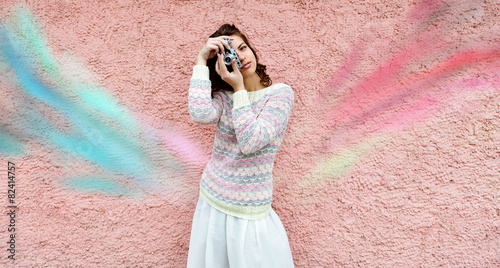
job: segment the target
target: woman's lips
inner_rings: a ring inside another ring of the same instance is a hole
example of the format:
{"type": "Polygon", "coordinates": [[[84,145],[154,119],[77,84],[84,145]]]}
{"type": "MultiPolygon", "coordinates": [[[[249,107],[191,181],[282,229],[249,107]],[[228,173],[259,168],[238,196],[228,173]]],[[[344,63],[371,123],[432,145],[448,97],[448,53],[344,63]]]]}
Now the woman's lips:
{"type": "Polygon", "coordinates": [[[247,62],[249,63],[244,64],[241,69],[246,69],[250,67],[251,63],[252,62],[247,62]]]}

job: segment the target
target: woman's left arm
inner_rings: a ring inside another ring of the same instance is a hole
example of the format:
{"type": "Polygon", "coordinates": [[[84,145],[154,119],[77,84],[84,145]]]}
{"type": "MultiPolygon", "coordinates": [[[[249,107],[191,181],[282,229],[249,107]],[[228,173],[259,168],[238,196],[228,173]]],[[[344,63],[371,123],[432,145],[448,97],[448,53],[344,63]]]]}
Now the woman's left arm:
{"type": "Polygon", "coordinates": [[[289,117],[292,110],[294,99],[294,93],[290,86],[284,85],[275,89],[266,96],[267,100],[265,106],[260,113],[257,114],[252,111],[246,90],[241,90],[233,94],[233,102],[234,106],[232,112],[233,122],[238,143],[241,150],[244,154],[248,154],[256,152],[261,149],[275,139],[283,134],[286,129],[289,117]]]}

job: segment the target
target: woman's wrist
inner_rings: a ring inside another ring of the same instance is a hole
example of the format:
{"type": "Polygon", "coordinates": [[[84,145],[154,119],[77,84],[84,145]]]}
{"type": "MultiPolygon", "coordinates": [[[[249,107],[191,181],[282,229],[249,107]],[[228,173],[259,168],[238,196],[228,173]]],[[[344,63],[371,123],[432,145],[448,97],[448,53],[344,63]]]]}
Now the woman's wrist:
{"type": "Polygon", "coordinates": [[[200,56],[198,56],[196,60],[196,65],[207,65],[207,60],[200,56]]]}
{"type": "Polygon", "coordinates": [[[238,82],[238,79],[234,85],[230,85],[233,87],[233,91],[235,92],[243,90],[246,90],[245,87],[243,80],[244,79],[239,80],[238,82]]]}

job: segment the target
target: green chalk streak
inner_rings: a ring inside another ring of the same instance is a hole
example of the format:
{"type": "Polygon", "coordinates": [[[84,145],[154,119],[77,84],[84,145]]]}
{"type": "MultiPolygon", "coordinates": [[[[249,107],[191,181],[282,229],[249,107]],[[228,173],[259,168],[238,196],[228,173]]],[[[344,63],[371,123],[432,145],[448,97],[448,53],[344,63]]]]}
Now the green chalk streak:
{"type": "Polygon", "coordinates": [[[129,196],[133,195],[137,195],[133,190],[125,187],[114,181],[110,179],[103,178],[89,177],[84,177],[82,178],[74,178],[66,180],[63,184],[64,187],[70,189],[80,191],[105,194],[118,196],[123,195],[129,196]]]}
{"type": "Polygon", "coordinates": [[[63,88],[65,92],[59,92],[67,96],[71,92],[80,98],[72,98],[75,104],[79,102],[82,107],[99,115],[107,122],[106,118],[118,123],[128,131],[131,125],[134,121],[128,110],[124,108],[109,94],[94,84],[89,76],[83,71],[86,67],[76,62],[69,63],[76,66],[78,70],[74,70],[79,76],[70,73],[66,74],[64,70],[72,69],[66,66],[62,70],[59,66],[58,62],[53,56],[47,44],[42,36],[41,31],[35,19],[27,8],[23,7],[16,8],[14,19],[10,21],[9,26],[16,37],[24,46],[29,52],[29,59],[35,68],[47,73],[52,83],[57,87],[63,88]],[[36,66],[38,62],[42,66],[36,66]]]}
{"type": "Polygon", "coordinates": [[[336,180],[341,178],[348,174],[365,155],[376,148],[378,146],[384,143],[385,139],[382,137],[373,137],[373,138],[363,141],[347,149],[342,150],[337,153],[328,155],[319,161],[312,173],[309,180],[304,180],[302,186],[306,186],[327,179],[332,179],[336,180]]]}
{"type": "Polygon", "coordinates": [[[10,25],[16,35],[30,51],[32,55],[36,55],[40,62],[44,71],[50,74],[54,78],[58,80],[62,80],[58,72],[57,63],[53,57],[52,57],[47,45],[41,36],[35,20],[28,9],[24,7],[20,7],[16,9],[14,18],[16,22],[11,22],[10,25]]]}
{"type": "Polygon", "coordinates": [[[126,130],[130,129],[130,127],[135,121],[129,114],[127,110],[119,106],[116,101],[111,95],[107,93],[102,91],[98,91],[78,90],[77,93],[83,102],[88,106],[92,107],[100,112],[99,115],[113,120],[120,124],[121,128],[128,128],[126,130]]]}
{"type": "Polygon", "coordinates": [[[18,155],[23,153],[23,148],[20,142],[8,134],[0,130],[0,153],[3,155],[18,155]]]}

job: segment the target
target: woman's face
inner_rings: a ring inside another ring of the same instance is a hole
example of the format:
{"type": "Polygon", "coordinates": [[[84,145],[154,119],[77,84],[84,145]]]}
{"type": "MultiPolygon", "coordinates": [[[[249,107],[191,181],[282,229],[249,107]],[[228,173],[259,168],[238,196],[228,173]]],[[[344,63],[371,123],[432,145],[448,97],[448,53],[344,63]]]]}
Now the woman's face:
{"type": "Polygon", "coordinates": [[[243,66],[239,69],[244,79],[253,75],[258,75],[254,72],[256,71],[257,63],[255,56],[249,46],[244,42],[242,38],[237,35],[231,35],[231,37],[235,39],[230,43],[235,50],[242,65],[243,66]]]}

